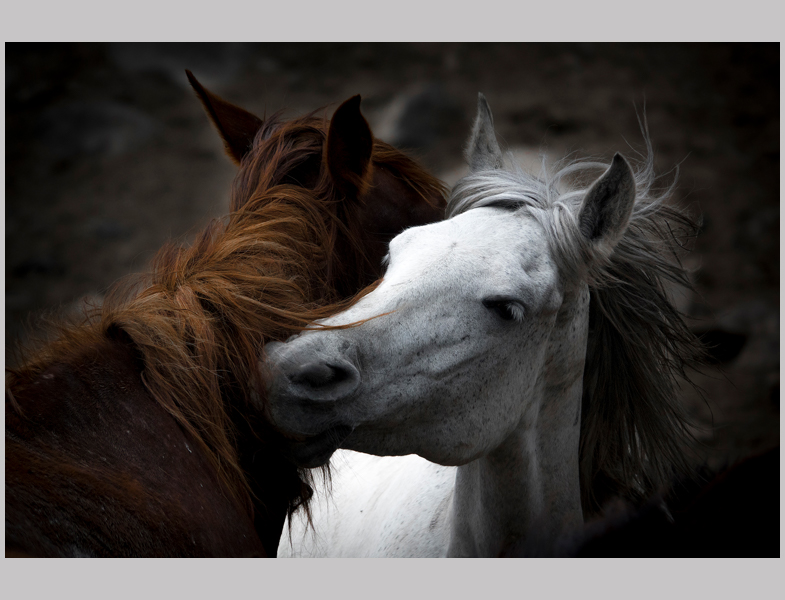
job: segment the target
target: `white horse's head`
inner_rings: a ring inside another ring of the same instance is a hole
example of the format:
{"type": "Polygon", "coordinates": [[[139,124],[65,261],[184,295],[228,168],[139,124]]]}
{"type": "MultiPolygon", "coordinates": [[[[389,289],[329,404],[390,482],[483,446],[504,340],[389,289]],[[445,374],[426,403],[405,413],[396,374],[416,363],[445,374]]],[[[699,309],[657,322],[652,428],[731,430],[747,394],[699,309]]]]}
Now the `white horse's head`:
{"type": "Polygon", "coordinates": [[[487,102],[480,96],[478,112],[466,154],[472,171],[454,190],[447,221],[406,230],[390,242],[386,273],[379,286],[346,311],[321,322],[327,326],[363,323],[343,329],[309,330],[282,344],[267,344],[268,364],[273,376],[269,397],[272,419],[281,430],[302,440],[292,445],[295,459],[307,467],[323,464],[338,446],[378,455],[416,454],[443,465],[461,465],[491,452],[516,430],[533,428],[549,418],[554,427],[577,427],[580,413],[580,391],[588,327],[588,288],[585,280],[593,265],[606,259],[625,230],[635,198],[635,182],[629,164],[618,154],[606,172],[580,197],[553,202],[543,181],[500,170],[502,160],[487,102]],[[576,387],[568,405],[555,400],[576,387]]]}

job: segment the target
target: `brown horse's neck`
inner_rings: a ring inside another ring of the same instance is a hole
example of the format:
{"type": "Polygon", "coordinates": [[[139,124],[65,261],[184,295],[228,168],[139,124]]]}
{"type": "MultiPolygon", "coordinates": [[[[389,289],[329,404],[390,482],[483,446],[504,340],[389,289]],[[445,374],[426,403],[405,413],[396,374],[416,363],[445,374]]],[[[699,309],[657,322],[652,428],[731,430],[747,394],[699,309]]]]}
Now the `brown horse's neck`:
{"type": "Polygon", "coordinates": [[[43,370],[29,378],[22,374],[11,385],[17,408],[6,405],[6,545],[34,556],[264,556],[264,551],[245,508],[229,496],[214,470],[191,436],[184,432],[144,387],[135,351],[120,335],[92,341],[49,363],[43,370]]]}
{"type": "Polygon", "coordinates": [[[301,478],[298,468],[280,454],[278,442],[279,436],[267,423],[252,423],[240,414],[234,421],[237,432],[237,443],[239,463],[247,477],[252,495],[254,527],[269,557],[275,557],[286,517],[298,506],[309,498],[312,492],[310,488],[301,478]]]}
{"type": "MultiPolygon", "coordinates": [[[[351,260],[352,243],[337,225],[333,206],[315,201],[314,192],[283,184],[261,195],[253,195],[223,224],[214,222],[189,249],[168,245],[157,255],[151,274],[134,288],[129,284],[117,286],[86,324],[59,327],[58,336],[11,379],[34,379],[52,363],[65,360],[119,333],[128,338],[140,364],[139,378],[150,394],[193,440],[203,456],[212,465],[227,494],[241,502],[254,517],[259,535],[274,556],[285,515],[311,491],[302,484],[295,467],[278,455],[260,405],[253,403],[254,390],[265,389],[257,364],[260,350],[268,340],[282,340],[310,322],[337,310],[327,304],[340,296],[335,284],[340,274],[329,267],[339,254],[351,260]]],[[[359,285],[353,280],[344,286],[355,291],[359,285]]]]}

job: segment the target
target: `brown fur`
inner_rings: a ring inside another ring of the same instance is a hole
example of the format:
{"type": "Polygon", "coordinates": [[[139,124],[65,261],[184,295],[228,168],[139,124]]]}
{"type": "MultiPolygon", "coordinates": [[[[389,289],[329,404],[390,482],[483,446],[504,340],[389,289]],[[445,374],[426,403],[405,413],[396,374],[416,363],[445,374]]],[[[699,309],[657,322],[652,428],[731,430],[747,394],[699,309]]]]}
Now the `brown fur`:
{"type": "MultiPolygon", "coordinates": [[[[348,298],[380,276],[380,262],[390,238],[405,227],[435,221],[443,216],[444,186],[399,151],[375,139],[365,167],[358,172],[352,163],[343,177],[339,160],[329,158],[328,120],[311,115],[283,123],[277,115],[265,121],[255,135],[252,148],[244,156],[232,189],[232,212],[225,220],[212,222],[189,248],[168,243],[157,255],[148,274],[119,283],[107,296],[102,306],[88,311],[82,324],[55,323],[55,338],[28,357],[20,368],[7,369],[6,404],[23,415],[26,408],[15,398],[29,392],[49,365],[66,363],[121,332],[136,351],[145,388],[196,444],[215,470],[224,488],[253,514],[254,498],[259,496],[264,473],[254,473],[254,449],[276,440],[265,419],[265,385],[257,365],[265,341],[283,340],[312,321],[346,308],[348,298]],[[358,196],[347,195],[346,189],[358,191],[358,196]]],[[[296,480],[283,492],[288,513],[307,501],[311,490],[275,455],[264,459],[296,480]]],[[[335,132],[351,139],[358,128],[359,98],[348,101],[335,112],[356,110],[349,132],[335,132]]],[[[216,124],[223,118],[213,110],[211,117],[216,124]]],[[[227,144],[228,153],[236,158],[236,150],[227,144]]],[[[341,153],[352,152],[344,143],[341,153]]]]}
{"type": "Polygon", "coordinates": [[[224,491],[211,464],[190,437],[149,393],[140,378],[135,348],[121,335],[104,338],[61,361],[52,363],[27,389],[19,389],[23,413],[6,410],[6,506],[6,547],[35,556],[265,556],[265,551],[248,510],[224,491]]]}

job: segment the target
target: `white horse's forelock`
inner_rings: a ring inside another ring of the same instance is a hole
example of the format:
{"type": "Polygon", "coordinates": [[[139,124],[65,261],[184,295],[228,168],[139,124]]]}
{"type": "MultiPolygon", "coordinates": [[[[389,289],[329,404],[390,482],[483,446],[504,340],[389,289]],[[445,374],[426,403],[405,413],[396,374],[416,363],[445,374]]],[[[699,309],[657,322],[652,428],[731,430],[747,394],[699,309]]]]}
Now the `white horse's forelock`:
{"type": "MultiPolygon", "coordinates": [[[[569,279],[584,278],[592,285],[601,285],[615,280],[606,268],[610,260],[610,254],[601,255],[601,249],[589,243],[580,232],[577,216],[579,207],[594,180],[610,167],[610,163],[589,159],[563,161],[552,174],[546,169],[543,155],[543,167],[539,175],[535,176],[514,165],[512,170],[486,170],[470,174],[458,182],[453,190],[446,209],[446,218],[452,218],[473,208],[494,207],[512,211],[521,210],[535,218],[544,229],[555,259],[565,277],[569,279]],[[590,264],[588,274],[582,269],[590,264]]],[[[666,189],[658,194],[654,192],[655,177],[652,146],[644,129],[644,138],[647,152],[642,161],[634,164],[636,199],[630,223],[634,227],[659,210],[671,197],[676,183],[678,171],[666,189]]],[[[648,246],[643,245],[634,247],[641,252],[648,252],[648,246]]]]}

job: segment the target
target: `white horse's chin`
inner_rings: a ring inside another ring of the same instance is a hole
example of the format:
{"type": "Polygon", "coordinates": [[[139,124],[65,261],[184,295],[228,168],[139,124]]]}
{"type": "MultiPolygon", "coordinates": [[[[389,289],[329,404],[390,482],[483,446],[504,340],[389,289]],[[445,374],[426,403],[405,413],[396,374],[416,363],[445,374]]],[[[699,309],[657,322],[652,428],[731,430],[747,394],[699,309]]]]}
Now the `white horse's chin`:
{"type": "Polygon", "coordinates": [[[423,443],[421,436],[409,436],[397,429],[391,429],[388,434],[381,433],[378,429],[364,430],[360,427],[355,430],[341,444],[340,448],[377,456],[405,456],[413,454],[438,465],[452,467],[463,466],[485,454],[485,447],[468,443],[461,443],[457,445],[445,442],[441,443],[433,437],[429,439],[429,443],[423,443]]]}
{"type": "Polygon", "coordinates": [[[333,454],[341,445],[346,438],[352,431],[352,426],[338,425],[331,428],[318,435],[299,442],[290,442],[288,449],[289,456],[297,465],[307,468],[315,468],[327,464],[333,454]]]}

